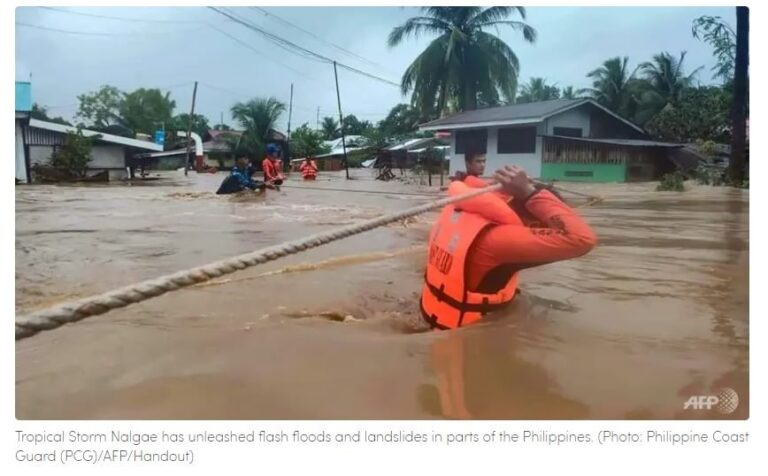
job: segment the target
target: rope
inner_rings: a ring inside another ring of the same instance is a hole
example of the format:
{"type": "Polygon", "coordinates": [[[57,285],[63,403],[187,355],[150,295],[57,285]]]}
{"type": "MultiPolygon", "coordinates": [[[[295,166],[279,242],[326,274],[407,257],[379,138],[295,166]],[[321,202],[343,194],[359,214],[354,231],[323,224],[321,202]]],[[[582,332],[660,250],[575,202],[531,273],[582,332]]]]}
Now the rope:
{"type": "Polygon", "coordinates": [[[284,184],[279,187],[284,188],[299,190],[335,191],[338,192],[352,192],[372,194],[400,195],[411,196],[416,196],[433,197],[437,195],[436,193],[420,193],[410,192],[388,191],[361,190],[336,188],[314,187],[295,186],[291,185],[285,186],[284,184]]]}
{"type": "Polygon", "coordinates": [[[261,264],[370,230],[407,218],[481,195],[501,189],[501,185],[497,184],[460,195],[442,199],[356,224],[312,235],[302,239],[286,242],[249,253],[131,285],[102,294],[62,304],[49,308],[16,317],[16,341],[30,337],[42,331],[50,330],[116,309],[151,299],[160,295],[257,265],[261,264]]]}

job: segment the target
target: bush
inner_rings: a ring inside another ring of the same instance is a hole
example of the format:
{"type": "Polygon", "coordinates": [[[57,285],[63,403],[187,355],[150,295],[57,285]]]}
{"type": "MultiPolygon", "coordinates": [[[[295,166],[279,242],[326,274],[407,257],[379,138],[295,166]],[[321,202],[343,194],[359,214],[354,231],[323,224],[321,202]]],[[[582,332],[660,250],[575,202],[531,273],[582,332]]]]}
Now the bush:
{"type": "Polygon", "coordinates": [[[679,171],[674,171],[676,172],[666,174],[662,177],[661,181],[656,190],[659,191],[676,191],[680,192],[685,191],[684,182],[685,178],[683,174],[679,171]]]}
{"type": "Polygon", "coordinates": [[[56,150],[50,158],[49,162],[52,167],[56,169],[66,171],[72,176],[80,178],[85,177],[90,157],[92,143],[91,139],[84,136],[81,129],[79,127],[76,132],[70,132],[66,134],[63,144],[60,149],[56,150]]]}

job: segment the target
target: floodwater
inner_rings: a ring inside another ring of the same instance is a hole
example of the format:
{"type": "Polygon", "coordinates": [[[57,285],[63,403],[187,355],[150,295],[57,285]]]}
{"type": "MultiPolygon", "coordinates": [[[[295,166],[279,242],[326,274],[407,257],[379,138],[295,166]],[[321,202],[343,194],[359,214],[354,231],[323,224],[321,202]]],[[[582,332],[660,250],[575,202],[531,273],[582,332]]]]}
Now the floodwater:
{"type": "MultiPolygon", "coordinates": [[[[605,202],[579,209],[598,234],[600,245],[584,258],[523,271],[520,296],[510,308],[477,325],[450,332],[426,332],[418,314],[418,297],[424,269],[424,244],[433,214],[378,229],[16,342],[16,414],[20,419],[416,419],[449,418],[504,419],[707,419],[748,417],[748,192],[695,186],[685,193],[654,192],[655,184],[570,184],[568,188],[605,197],[605,202]],[[734,388],[740,399],[735,413],[683,409],[688,396],[714,394],[722,387],[734,388]]],[[[349,183],[334,172],[306,185],[292,175],[283,191],[256,198],[219,197],[213,194],[223,176],[167,172],[161,180],[140,185],[16,187],[16,312],[34,310],[421,204],[437,193],[434,188],[411,183],[373,181],[367,170],[358,170],[349,183]],[[316,189],[330,188],[388,192],[375,194],[316,189]]]]}

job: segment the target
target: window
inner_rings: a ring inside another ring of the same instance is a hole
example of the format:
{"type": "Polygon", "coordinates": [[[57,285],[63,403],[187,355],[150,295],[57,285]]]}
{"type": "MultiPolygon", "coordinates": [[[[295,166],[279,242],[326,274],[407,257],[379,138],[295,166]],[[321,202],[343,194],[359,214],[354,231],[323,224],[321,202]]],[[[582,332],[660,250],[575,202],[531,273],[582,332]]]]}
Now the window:
{"type": "Polygon", "coordinates": [[[567,177],[593,177],[594,173],[593,171],[578,171],[568,170],[563,174],[567,177]]]}
{"type": "Polygon", "coordinates": [[[557,127],[553,127],[553,135],[561,136],[574,137],[583,137],[582,128],[557,127]]]}
{"type": "Polygon", "coordinates": [[[463,154],[467,152],[475,152],[485,154],[487,147],[487,129],[478,129],[474,130],[458,130],[456,134],[456,154],[463,154]]]}
{"type": "Polygon", "coordinates": [[[498,130],[498,138],[497,153],[503,154],[534,153],[536,148],[536,127],[511,127],[509,128],[502,128],[498,130]]]}

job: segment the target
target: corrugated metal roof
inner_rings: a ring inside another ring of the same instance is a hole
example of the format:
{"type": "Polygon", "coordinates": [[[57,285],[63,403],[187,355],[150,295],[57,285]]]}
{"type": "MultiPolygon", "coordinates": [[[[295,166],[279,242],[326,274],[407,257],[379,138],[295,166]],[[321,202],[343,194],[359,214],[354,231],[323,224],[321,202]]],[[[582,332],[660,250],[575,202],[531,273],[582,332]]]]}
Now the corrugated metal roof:
{"type": "Polygon", "coordinates": [[[677,148],[684,147],[684,144],[672,143],[646,140],[626,139],[615,139],[593,138],[584,138],[565,136],[545,135],[541,137],[554,138],[564,140],[584,142],[609,144],[614,145],[621,145],[639,147],[658,147],[677,148]]]}
{"type": "Polygon", "coordinates": [[[503,121],[524,120],[531,122],[538,122],[555,113],[590,101],[585,99],[558,99],[554,100],[517,104],[505,106],[479,109],[463,112],[422,124],[421,128],[440,126],[503,121]]]}
{"type": "Polygon", "coordinates": [[[519,104],[466,111],[420,125],[420,130],[446,130],[466,128],[526,124],[531,124],[541,122],[550,117],[587,104],[604,112],[640,132],[645,133],[642,128],[613,112],[591,99],[585,98],[578,99],[561,99],[519,104]]]}
{"type": "MultiPolygon", "coordinates": [[[[128,138],[85,129],[82,129],[83,136],[90,137],[98,136],[99,141],[123,145],[146,150],[159,151],[163,151],[163,145],[158,144],[151,142],[128,138]]],[[[64,134],[77,131],[76,127],[43,121],[35,119],[30,119],[29,128],[36,128],[64,134]]]]}

